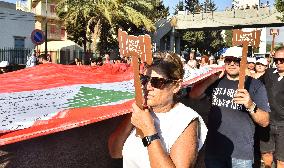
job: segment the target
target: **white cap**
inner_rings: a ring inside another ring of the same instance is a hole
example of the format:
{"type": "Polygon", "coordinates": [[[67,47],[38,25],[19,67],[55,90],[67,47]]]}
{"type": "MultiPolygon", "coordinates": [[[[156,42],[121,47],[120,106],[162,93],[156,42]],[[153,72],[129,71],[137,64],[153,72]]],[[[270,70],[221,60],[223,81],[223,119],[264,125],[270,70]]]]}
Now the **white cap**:
{"type": "Polygon", "coordinates": [[[256,61],[256,58],[254,57],[247,57],[247,63],[254,63],[255,65],[256,61]]]}
{"type": "Polygon", "coordinates": [[[1,61],[0,63],[0,67],[3,68],[8,66],[9,64],[9,62],[7,61],[1,61]]]}
{"type": "Polygon", "coordinates": [[[268,62],[266,58],[259,58],[256,62],[256,63],[260,63],[267,66],[268,64],[268,62]]]}
{"type": "Polygon", "coordinates": [[[233,46],[235,47],[231,47],[227,49],[223,55],[224,57],[229,56],[238,57],[236,58],[241,58],[242,54],[242,47],[241,47],[233,46]]]}

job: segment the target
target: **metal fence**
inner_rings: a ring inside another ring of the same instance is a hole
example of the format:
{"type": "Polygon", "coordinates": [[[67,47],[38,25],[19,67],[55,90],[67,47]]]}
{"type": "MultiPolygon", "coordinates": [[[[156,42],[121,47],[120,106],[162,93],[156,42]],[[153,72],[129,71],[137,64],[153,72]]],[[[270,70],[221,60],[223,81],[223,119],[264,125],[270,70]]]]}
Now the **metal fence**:
{"type": "Polygon", "coordinates": [[[32,50],[33,49],[23,48],[1,48],[0,51],[0,62],[3,61],[8,61],[10,65],[11,64],[16,64],[20,65],[22,64],[26,64],[27,60],[27,58],[31,52],[32,50]]]}
{"type": "MultiPolygon", "coordinates": [[[[51,57],[54,63],[69,65],[75,58],[80,58],[78,59],[82,60],[83,64],[87,65],[90,63],[90,59],[93,57],[93,53],[89,52],[86,52],[86,53],[81,50],[76,50],[64,49],[66,50],[48,51],[48,54],[52,56],[51,57]]],[[[3,61],[8,61],[10,65],[11,64],[16,65],[25,65],[29,56],[31,56],[32,52],[33,49],[22,48],[16,49],[18,48],[0,48],[0,62],[3,61]]],[[[42,52],[35,54],[38,55],[44,52],[42,52]]]]}

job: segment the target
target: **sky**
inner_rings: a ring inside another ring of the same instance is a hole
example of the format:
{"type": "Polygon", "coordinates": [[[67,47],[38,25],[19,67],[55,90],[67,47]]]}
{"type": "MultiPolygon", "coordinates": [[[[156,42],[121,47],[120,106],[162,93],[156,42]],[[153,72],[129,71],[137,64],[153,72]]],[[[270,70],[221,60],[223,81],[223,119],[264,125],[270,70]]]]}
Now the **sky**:
{"type": "MultiPolygon", "coordinates": [[[[232,0],[216,0],[212,0],[212,2],[215,1],[213,2],[217,5],[218,9],[216,10],[223,10],[227,7],[230,7],[232,2],[232,0]]],[[[163,0],[165,5],[165,6],[169,6],[170,8],[170,13],[171,15],[174,11],[174,8],[176,5],[180,0],[163,0]]],[[[4,1],[12,3],[14,3],[17,1],[15,0],[1,0],[4,1]]],[[[266,4],[267,0],[260,0],[260,2],[264,3],[265,4],[266,4]]],[[[269,4],[274,4],[275,0],[268,0],[271,3],[269,4]]],[[[200,4],[201,3],[205,0],[199,0],[200,4]]]]}

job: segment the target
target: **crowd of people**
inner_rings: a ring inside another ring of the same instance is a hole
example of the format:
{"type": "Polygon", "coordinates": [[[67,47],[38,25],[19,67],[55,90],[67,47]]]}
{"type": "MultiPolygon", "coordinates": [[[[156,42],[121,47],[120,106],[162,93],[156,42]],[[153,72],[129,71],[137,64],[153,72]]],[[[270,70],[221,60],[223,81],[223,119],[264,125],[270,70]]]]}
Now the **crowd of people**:
{"type": "MultiPolygon", "coordinates": [[[[204,148],[205,154],[204,161],[207,168],[243,168],[258,167],[257,161],[261,161],[265,168],[270,168],[274,164],[279,168],[284,168],[284,79],[284,47],[278,49],[273,57],[253,58],[247,57],[246,75],[244,88],[238,88],[239,80],[240,64],[242,53],[242,47],[231,47],[216,60],[213,56],[202,55],[198,60],[194,52],[190,52],[185,58],[176,54],[167,52],[154,54],[152,65],[145,65],[140,77],[144,98],[144,108],[140,109],[136,103],[132,104],[133,113],[125,115],[122,122],[110,136],[108,146],[111,157],[116,159],[123,158],[123,167],[129,168],[140,167],[194,167],[200,149],[204,148]],[[181,85],[185,71],[184,67],[188,67],[191,71],[210,65],[219,65],[225,67],[224,72],[215,74],[194,84],[187,95],[192,99],[201,99],[208,97],[210,101],[210,110],[208,114],[208,121],[206,125],[199,113],[181,103],[181,85]],[[141,131],[143,135],[137,135],[136,128],[141,131]]],[[[101,56],[90,60],[90,66],[100,66],[108,64],[130,63],[128,59],[118,58],[111,61],[109,54],[104,54],[104,60],[101,56]]],[[[52,62],[44,53],[28,60],[27,67],[52,62]]],[[[76,57],[73,65],[82,66],[82,61],[76,57]]]]}
{"type": "Polygon", "coordinates": [[[203,56],[199,61],[194,59],[194,53],[190,53],[187,62],[177,55],[168,53],[160,54],[153,64],[146,67],[145,71],[140,77],[144,92],[147,108],[141,109],[133,104],[133,113],[126,115],[123,121],[111,135],[109,139],[109,150],[112,158],[123,158],[123,167],[194,167],[199,149],[202,145],[201,137],[207,134],[204,146],[205,156],[204,161],[207,168],[241,168],[260,167],[256,162],[262,160],[262,166],[267,168],[272,167],[273,161],[278,168],[284,168],[284,91],[283,87],[284,65],[284,48],[277,49],[271,65],[266,57],[255,60],[248,58],[247,71],[244,88],[238,88],[239,82],[240,63],[243,49],[239,47],[233,47],[228,49],[218,61],[212,63],[224,65],[225,69],[223,73],[217,73],[193,85],[189,94],[190,99],[198,99],[209,98],[211,107],[208,116],[207,131],[200,116],[195,111],[176,100],[177,94],[179,93],[183,70],[182,66],[189,66],[193,69],[211,64],[210,57],[203,56]],[[144,133],[142,137],[136,136],[136,127],[144,133]]]}

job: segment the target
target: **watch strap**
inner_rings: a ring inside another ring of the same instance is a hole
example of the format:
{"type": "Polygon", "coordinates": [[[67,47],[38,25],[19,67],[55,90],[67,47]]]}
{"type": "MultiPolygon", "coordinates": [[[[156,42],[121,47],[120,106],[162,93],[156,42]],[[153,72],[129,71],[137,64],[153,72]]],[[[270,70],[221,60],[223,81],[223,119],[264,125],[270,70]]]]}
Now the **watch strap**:
{"type": "Polygon", "coordinates": [[[151,142],[157,139],[161,139],[160,138],[158,133],[148,136],[145,136],[142,140],[144,146],[147,147],[151,144],[151,142]]]}
{"type": "Polygon", "coordinates": [[[253,101],[253,106],[254,104],[253,108],[247,109],[248,112],[251,113],[251,114],[256,112],[258,107],[257,106],[253,101]]]}

